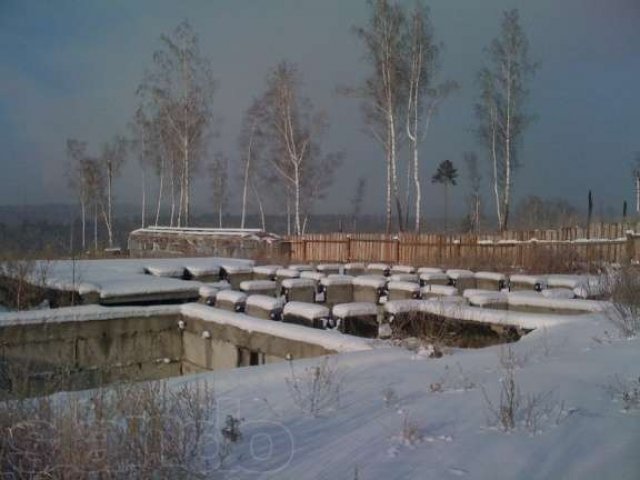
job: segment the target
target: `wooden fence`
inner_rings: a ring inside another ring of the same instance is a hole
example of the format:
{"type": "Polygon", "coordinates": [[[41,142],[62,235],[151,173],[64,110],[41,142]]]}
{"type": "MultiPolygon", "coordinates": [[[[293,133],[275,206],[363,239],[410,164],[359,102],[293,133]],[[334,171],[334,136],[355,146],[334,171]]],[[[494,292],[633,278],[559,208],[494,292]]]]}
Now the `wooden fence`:
{"type": "Polygon", "coordinates": [[[450,235],[401,233],[397,235],[330,233],[287,237],[291,245],[291,261],[302,262],[382,262],[418,265],[483,267],[492,265],[505,267],[520,266],[533,270],[549,268],[569,270],[585,263],[591,265],[603,262],[624,262],[636,257],[635,253],[638,236],[628,233],[638,228],[640,224],[594,224],[588,232],[585,228],[574,227],[554,230],[511,231],[493,235],[450,235]]]}

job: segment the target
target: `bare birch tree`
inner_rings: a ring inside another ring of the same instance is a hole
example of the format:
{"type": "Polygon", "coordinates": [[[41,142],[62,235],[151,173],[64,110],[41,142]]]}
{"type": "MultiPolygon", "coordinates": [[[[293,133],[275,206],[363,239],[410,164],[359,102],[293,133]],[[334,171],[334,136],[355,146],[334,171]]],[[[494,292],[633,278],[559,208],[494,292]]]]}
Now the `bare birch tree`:
{"type": "MultiPolygon", "coordinates": [[[[406,78],[407,85],[406,132],[409,144],[411,158],[408,163],[408,176],[413,178],[413,186],[415,197],[415,221],[414,228],[417,234],[421,227],[421,216],[422,188],[420,174],[420,167],[419,150],[427,135],[431,121],[441,101],[451,93],[459,88],[457,83],[449,80],[437,85],[435,84],[440,66],[440,57],[442,49],[442,45],[436,42],[430,18],[429,8],[417,1],[408,21],[405,59],[408,63],[406,78]]],[[[407,219],[409,218],[410,205],[407,200],[407,219]]],[[[410,192],[408,184],[407,193],[408,200],[410,192]]]]}
{"type": "Polygon", "coordinates": [[[240,153],[242,175],[241,224],[241,228],[245,228],[250,188],[254,194],[260,210],[264,230],[264,213],[261,199],[256,186],[255,173],[257,169],[257,164],[260,160],[260,153],[264,147],[262,142],[263,138],[259,123],[260,120],[259,115],[260,106],[258,101],[254,101],[244,114],[241,132],[238,139],[238,145],[240,153]]]}
{"type": "Polygon", "coordinates": [[[527,85],[538,67],[529,60],[529,43],[520,23],[518,10],[504,11],[499,36],[494,39],[486,51],[489,63],[479,71],[478,77],[481,93],[475,109],[479,125],[477,131],[479,139],[488,152],[491,166],[493,191],[496,203],[496,211],[500,230],[508,229],[514,172],[520,166],[519,153],[524,131],[533,118],[525,112],[525,104],[528,93],[527,85]]]}
{"type": "Polygon", "coordinates": [[[268,157],[271,166],[281,181],[286,194],[287,210],[293,209],[294,232],[299,235],[304,232],[314,200],[321,198],[332,180],[334,171],[341,162],[341,153],[323,155],[318,142],[328,127],[324,114],[315,112],[310,100],[299,93],[300,81],[296,66],[283,60],[267,76],[267,88],[256,104],[256,113],[258,117],[265,143],[269,148],[268,157]]]}
{"type": "Polygon", "coordinates": [[[104,144],[102,150],[101,154],[98,160],[101,170],[102,179],[96,179],[97,190],[99,194],[100,207],[105,226],[107,230],[109,247],[113,247],[113,181],[120,175],[122,167],[126,161],[128,144],[124,137],[116,136],[111,141],[104,144]]]}
{"type": "Polygon", "coordinates": [[[481,209],[481,196],[480,192],[482,177],[478,167],[478,158],[476,152],[465,152],[463,155],[463,159],[466,165],[470,189],[469,199],[469,208],[470,206],[469,217],[471,230],[478,234],[480,229],[481,209]]]}
{"type": "Polygon", "coordinates": [[[342,89],[343,93],[362,99],[362,109],[367,131],[384,149],[386,160],[386,203],[385,208],[387,233],[391,231],[392,217],[392,202],[396,204],[398,226],[399,230],[403,230],[402,206],[398,182],[398,154],[402,124],[401,118],[406,104],[405,72],[403,70],[406,64],[403,58],[405,36],[404,31],[406,20],[402,8],[398,5],[387,0],[367,0],[372,14],[366,27],[354,27],[354,33],[362,42],[365,48],[365,58],[372,66],[372,72],[361,87],[342,89]]]}
{"type": "Polygon", "coordinates": [[[213,200],[218,217],[218,222],[219,228],[223,228],[223,218],[228,202],[228,167],[229,163],[228,158],[223,153],[217,152],[213,161],[210,165],[209,169],[212,182],[211,183],[211,189],[213,200]]]}
{"type": "Polygon", "coordinates": [[[86,211],[91,199],[91,194],[88,175],[88,159],[86,142],[79,141],[75,139],[67,139],[67,154],[70,160],[68,171],[68,182],[71,189],[77,196],[80,203],[81,211],[81,240],[83,252],[86,248],[86,211]]]}
{"type": "Polygon", "coordinates": [[[162,138],[170,158],[174,160],[172,167],[169,171],[172,190],[172,220],[175,213],[176,187],[179,193],[177,220],[178,226],[188,226],[191,212],[191,184],[193,175],[201,159],[206,156],[208,139],[212,129],[212,102],[215,86],[209,62],[200,52],[198,37],[188,22],[184,21],[170,34],[161,36],[162,47],[153,54],[153,69],[146,74],[138,89],[143,108],[149,118],[157,118],[162,120],[162,138]]]}

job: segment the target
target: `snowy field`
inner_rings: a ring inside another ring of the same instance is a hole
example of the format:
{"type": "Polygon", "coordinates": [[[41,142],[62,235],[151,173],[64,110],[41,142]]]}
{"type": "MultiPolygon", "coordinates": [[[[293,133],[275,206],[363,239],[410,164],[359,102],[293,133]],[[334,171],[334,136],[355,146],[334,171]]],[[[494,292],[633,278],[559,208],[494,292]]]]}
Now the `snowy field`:
{"type": "MultiPolygon", "coordinates": [[[[559,317],[513,344],[474,350],[448,349],[442,358],[429,358],[429,350],[410,351],[381,341],[368,341],[372,348],[329,356],[327,382],[310,394],[307,381],[314,366],[322,366],[323,358],[199,374],[167,380],[171,388],[208,382],[214,389],[218,406],[217,418],[224,419],[228,414],[241,419],[242,440],[235,448],[223,476],[236,479],[387,479],[391,478],[426,479],[468,478],[473,479],[519,478],[524,479],[639,479],[640,404],[622,399],[621,387],[639,388],[640,339],[622,339],[604,313],[591,313],[559,317]],[[512,408],[513,425],[507,428],[500,420],[501,388],[510,383],[515,387],[512,408]],[[299,395],[291,387],[293,378],[299,379],[299,395]],[[317,400],[315,409],[308,408],[313,397],[317,400]]],[[[151,309],[184,309],[186,314],[211,316],[212,320],[234,322],[235,315],[200,305],[189,304],[181,306],[145,307],[151,309]]],[[[239,315],[236,319],[249,329],[284,325],[239,315]]],[[[296,331],[322,336],[340,334],[296,327],[296,331]]],[[[82,307],[87,315],[98,308],[106,315],[118,308],[82,307]]]]}

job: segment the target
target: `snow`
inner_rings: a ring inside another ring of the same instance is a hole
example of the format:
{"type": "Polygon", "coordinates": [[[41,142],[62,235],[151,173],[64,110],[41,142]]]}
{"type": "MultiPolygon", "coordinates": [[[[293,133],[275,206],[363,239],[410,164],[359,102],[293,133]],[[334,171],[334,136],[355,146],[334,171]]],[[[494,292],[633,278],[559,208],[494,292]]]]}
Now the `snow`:
{"type": "Polygon", "coordinates": [[[287,289],[296,288],[316,288],[316,283],[313,279],[293,278],[289,278],[282,281],[281,284],[282,287],[287,289]]]}
{"type": "Polygon", "coordinates": [[[206,299],[211,298],[215,298],[217,294],[220,290],[217,288],[207,285],[202,285],[199,289],[199,296],[206,299]]]}
{"type": "Polygon", "coordinates": [[[276,276],[280,278],[298,278],[300,275],[300,271],[291,269],[278,269],[276,272],[276,276]]]}
{"type": "Polygon", "coordinates": [[[376,304],[364,302],[353,302],[351,303],[346,303],[334,305],[332,309],[332,314],[334,318],[345,318],[357,316],[368,316],[377,315],[378,311],[376,304]]]}
{"type": "Polygon", "coordinates": [[[507,294],[502,292],[488,291],[478,292],[469,294],[464,296],[472,306],[473,305],[482,307],[486,305],[493,304],[502,304],[507,305],[508,301],[507,294]]]}
{"type": "Polygon", "coordinates": [[[329,317],[329,309],[326,307],[321,305],[309,303],[293,301],[286,304],[283,311],[283,315],[292,315],[312,320],[329,317]]]}
{"type": "Polygon", "coordinates": [[[185,268],[190,274],[193,278],[212,277],[210,276],[218,277],[220,273],[220,266],[212,266],[196,264],[186,264],[185,268]]]}
{"type": "Polygon", "coordinates": [[[352,284],[356,286],[375,288],[383,288],[387,283],[388,278],[381,275],[362,275],[354,278],[352,284]]]}
{"type": "Polygon", "coordinates": [[[253,269],[253,273],[255,273],[265,275],[274,276],[278,270],[282,269],[282,266],[278,265],[262,265],[260,266],[254,266],[253,269]]]}
{"type": "Polygon", "coordinates": [[[363,270],[367,267],[364,263],[358,262],[350,262],[352,263],[347,263],[344,265],[344,269],[347,270],[354,269],[363,270]]]}
{"type": "Polygon", "coordinates": [[[391,280],[387,285],[388,290],[393,290],[411,292],[416,292],[420,291],[420,286],[418,283],[406,281],[395,281],[391,280]]]}
{"type": "MultiPolygon", "coordinates": [[[[45,284],[50,288],[78,292],[82,295],[95,294],[104,300],[115,301],[121,296],[126,299],[135,300],[136,297],[144,297],[163,295],[170,297],[175,294],[180,298],[190,295],[197,297],[200,283],[185,281],[180,279],[146,274],[144,270],[165,274],[182,272],[190,266],[197,265],[201,268],[214,271],[224,264],[228,265],[249,266],[253,265],[253,260],[234,259],[211,257],[202,258],[136,259],[81,260],[38,261],[36,271],[46,271],[45,284]]],[[[34,278],[34,283],[39,280],[34,278]]]]}
{"type": "Polygon", "coordinates": [[[602,312],[606,310],[608,304],[604,302],[590,300],[558,298],[548,298],[539,293],[536,295],[524,295],[520,292],[509,292],[508,299],[509,306],[526,306],[546,308],[552,309],[585,311],[586,312],[602,312]]]}
{"type": "Polygon", "coordinates": [[[571,299],[575,298],[575,294],[574,294],[573,290],[566,288],[553,288],[549,289],[545,289],[540,292],[543,297],[548,298],[556,298],[571,299]]]}
{"type": "Polygon", "coordinates": [[[450,278],[447,274],[443,273],[435,272],[428,273],[430,272],[427,272],[420,274],[420,280],[427,283],[440,280],[448,281],[450,278]]]}
{"type": "Polygon", "coordinates": [[[367,265],[367,269],[370,270],[390,271],[390,267],[388,264],[380,263],[371,263],[367,265]]]}
{"type": "Polygon", "coordinates": [[[395,265],[391,267],[391,272],[394,273],[406,273],[411,274],[416,272],[416,268],[410,265],[395,265]]]}
{"type": "Polygon", "coordinates": [[[173,266],[146,266],[145,270],[148,274],[153,275],[158,277],[181,278],[183,277],[185,271],[185,267],[173,266]]]}
{"type": "Polygon", "coordinates": [[[436,294],[442,296],[458,296],[458,289],[455,287],[443,285],[426,285],[421,288],[421,292],[426,293],[431,293],[436,294]]]}
{"type": "Polygon", "coordinates": [[[298,271],[298,272],[305,271],[313,271],[315,270],[313,266],[308,264],[294,264],[288,266],[288,269],[298,271]]]}
{"type": "Polygon", "coordinates": [[[389,280],[392,281],[418,282],[419,281],[418,276],[417,274],[407,273],[396,273],[391,275],[390,274],[389,280]]]}
{"type": "Polygon", "coordinates": [[[253,269],[253,266],[224,263],[220,266],[229,274],[245,274],[252,273],[253,269]]]}
{"type": "Polygon", "coordinates": [[[388,314],[393,315],[400,314],[398,313],[416,312],[420,311],[421,306],[424,301],[411,299],[404,300],[393,300],[389,301],[384,304],[384,309],[388,314]]]}
{"type": "Polygon", "coordinates": [[[501,273],[495,272],[488,272],[483,271],[479,272],[475,272],[474,277],[477,279],[487,280],[500,281],[505,281],[506,279],[506,275],[501,273]]]}
{"type": "Polygon", "coordinates": [[[324,286],[333,286],[352,285],[354,277],[347,275],[330,275],[320,280],[320,284],[324,286]]]}
{"type": "Polygon", "coordinates": [[[275,291],[276,287],[276,282],[268,280],[248,280],[246,281],[242,281],[239,286],[241,290],[246,292],[257,291],[271,290],[275,291]]]}
{"type": "Polygon", "coordinates": [[[234,290],[224,290],[217,293],[216,302],[217,303],[221,301],[230,303],[235,304],[241,303],[246,301],[247,295],[246,293],[234,290]]]}
{"type": "Polygon", "coordinates": [[[513,283],[527,284],[533,286],[538,285],[542,288],[546,288],[546,276],[536,275],[518,274],[514,274],[510,276],[510,282],[513,283]]]}
{"type": "MultiPolygon", "coordinates": [[[[158,311],[178,313],[208,321],[320,345],[341,353],[328,358],[335,371],[330,381],[340,384],[340,401],[315,417],[302,413],[290,393],[291,368],[299,378],[321,364],[318,358],[190,375],[169,380],[168,387],[178,392],[183,387],[214,386],[219,418],[231,414],[240,419],[244,440],[229,460],[222,478],[255,479],[260,478],[321,479],[358,478],[370,480],[403,479],[599,479],[636,480],[640,471],[638,448],[640,440],[639,411],[624,411],[621,403],[607,390],[616,377],[629,382],[637,380],[640,357],[640,338],[624,339],[617,336],[609,320],[601,312],[567,316],[511,312],[450,305],[429,300],[417,303],[422,311],[448,312],[457,317],[538,328],[514,343],[478,349],[446,349],[443,358],[430,358],[421,351],[413,352],[398,347],[372,348],[381,342],[369,341],[334,332],[254,318],[196,304],[156,307],[86,307],[0,315],[1,323],[8,317],[26,319],[38,316],[52,322],[64,318],[118,318],[125,313],[140,316],[153,315],[158,311]],[[504,432],[492,422],[486,397],[497,407],[505,374],[500,360],[511,351],[518,365],[513,374],[524,402],[530,396],[548,396],[536,431],[529,431],[521,421],[513,432],[504,432]],[[407,424],[416,432],[409,438],[401,433],[407,424]],[[255,450],[262,442],[269,446],[262,452],[255,450]]],[[[541,294],[517,292],[520,297],[539,298],[541,294]]]]}
{"type": "Polygon", "coordinates": [[[469,270],[459,269],[450,269],[446,271],[446,274],[449,278],[454,279],[469,278],[473,278],[475,273],[469,270]]]}
{"type": "Polygon", "coordinates": [[[431,273],[444,273],[442,269],[441,268],[431,267],[419,267],[417,271],[420,275],[424,273],[428,274],[431,273]]]}
{"type": "Polygon", "coordinates": [[[282,308],[284,305],[284,298],[276,298],[265,295],[256,294],[248,296],[246,302],[246,306],[253,306],[269,311],[282,308]]]}
{"type": "Polygon", "coordinates": [[[328,264],[318,264],[316,268],[318,272],[333,271],[340,271],[342,267],[342,264],[336,263],[330,263],[328,264]]]}
{"type": "Polygon", "coordinates": [[[315,281],[318,282],[323,278],[325,278],[325,274],[320,272],[307,271],[304,271],[300,272],[300,278],[306,279],[310,279],[315,281]]]}

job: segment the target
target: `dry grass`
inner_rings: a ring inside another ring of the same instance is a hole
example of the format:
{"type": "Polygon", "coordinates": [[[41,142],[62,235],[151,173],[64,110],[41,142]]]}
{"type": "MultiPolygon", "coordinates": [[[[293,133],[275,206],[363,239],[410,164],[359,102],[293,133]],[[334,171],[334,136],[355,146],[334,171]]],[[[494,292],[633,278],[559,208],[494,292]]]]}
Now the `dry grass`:
{"type": "Polygon", "coordinates": [[[180,389],[169,389],[164,382],[117,386],[108,390],[96,390],[88,397],[68,394],[32,399],[22,399],[0,403],[0,478],[58,478],[62,479],[91,478],[125,479],[134,478],[211,478],[230,455],[232,446],[241,438],[239,423],[227,421],[222,429],[218,428],[216,402],[212,389],[205,384],[185,386],[180,389]]]}

